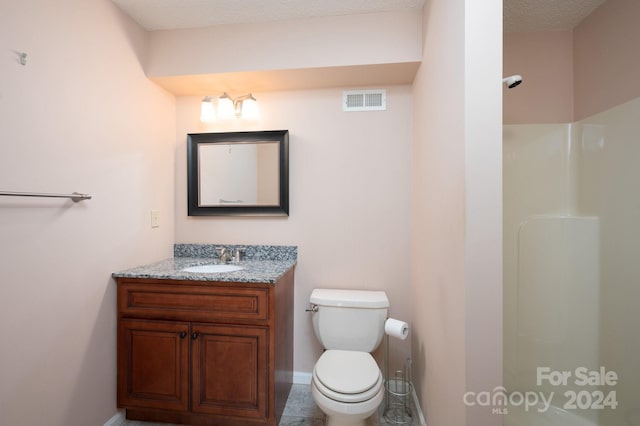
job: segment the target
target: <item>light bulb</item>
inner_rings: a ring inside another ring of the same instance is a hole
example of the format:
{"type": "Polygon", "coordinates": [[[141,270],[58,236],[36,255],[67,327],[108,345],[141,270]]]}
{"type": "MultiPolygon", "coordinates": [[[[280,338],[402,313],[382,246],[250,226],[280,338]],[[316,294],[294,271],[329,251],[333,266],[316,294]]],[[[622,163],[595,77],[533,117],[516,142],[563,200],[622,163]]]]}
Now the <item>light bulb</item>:
{"type": "Polygon", "coordinates": [[[228,95],[229,94],[224,93],[218,100],[218,116],[222,119],[231,119],[235,116],[233,101],[228,95]]]}
{"type": "Polygon", "coordinates": [[[201,109],[200,122],[211,122],[215,121],[215,114],[213,105],[210,97],[206,96],[201,103],[201,109]]]}
{"type": "Polygon", "coordinates": [[[242,106],[242,110],[241,114],[243,119],[251,120],[255,120],[259,119],[259,111],[258,106],[256,100],[252,97],[251,97],[243,101],[242,106]]]}

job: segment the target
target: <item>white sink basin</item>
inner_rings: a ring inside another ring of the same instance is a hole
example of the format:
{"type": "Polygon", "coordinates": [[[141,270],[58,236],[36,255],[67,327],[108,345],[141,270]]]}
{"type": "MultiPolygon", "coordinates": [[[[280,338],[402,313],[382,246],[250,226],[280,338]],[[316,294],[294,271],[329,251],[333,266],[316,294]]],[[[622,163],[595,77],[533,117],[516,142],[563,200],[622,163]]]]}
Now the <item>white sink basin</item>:
{"type": "Polygon", "coordinates": [[[240,266],[235,265],[221,264],[209,264],[207,265],[192,266],[182,269],[186,272],[201,273],[218,273],[233,272],[245,269],[240,266]]]}

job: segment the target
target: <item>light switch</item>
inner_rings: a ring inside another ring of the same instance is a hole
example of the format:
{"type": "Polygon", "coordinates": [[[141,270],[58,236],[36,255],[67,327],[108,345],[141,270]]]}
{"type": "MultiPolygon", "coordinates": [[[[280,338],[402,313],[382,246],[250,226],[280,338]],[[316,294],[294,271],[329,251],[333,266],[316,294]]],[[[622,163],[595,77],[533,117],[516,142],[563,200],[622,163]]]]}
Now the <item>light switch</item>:
{"type": "Polygon", "coordinates": [[[160,226],[159,221],[160,214],[159,210],[151,210],[151,226],[152,228],[156,228],[160,226]]]}

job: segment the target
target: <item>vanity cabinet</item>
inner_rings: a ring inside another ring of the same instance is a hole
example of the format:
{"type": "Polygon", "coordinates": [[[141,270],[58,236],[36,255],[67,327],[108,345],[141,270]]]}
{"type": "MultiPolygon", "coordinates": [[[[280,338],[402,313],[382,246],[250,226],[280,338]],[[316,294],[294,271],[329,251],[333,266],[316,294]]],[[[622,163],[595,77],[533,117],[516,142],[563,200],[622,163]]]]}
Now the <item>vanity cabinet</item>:
{"type": "Polygon", "coordinates": [[[285,405],[293,378],[293,268],[274,284],[238,283],[132,278],[118,278],[118,407],[126,409],[128,419],[199,425],[277,425],[285,405]]]}

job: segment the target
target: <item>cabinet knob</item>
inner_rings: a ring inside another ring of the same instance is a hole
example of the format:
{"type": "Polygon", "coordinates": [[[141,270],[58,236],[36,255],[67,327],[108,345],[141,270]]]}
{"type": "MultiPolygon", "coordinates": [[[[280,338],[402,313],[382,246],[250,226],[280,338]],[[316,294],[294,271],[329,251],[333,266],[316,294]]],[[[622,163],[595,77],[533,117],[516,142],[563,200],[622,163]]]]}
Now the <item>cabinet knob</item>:
{"type": "Polygon", "coordinates": [[[179,333],[179,337],[182,339],[184,339],[186,337],[187,333],[184,331],[183,331],[179,333]]]}
{"type": "Polygon", "coordinates": [[[193,332],[191,336],[192,341],[193,340],[197,339],[198,335],[198,333],[197,332],[193,332]]]}

